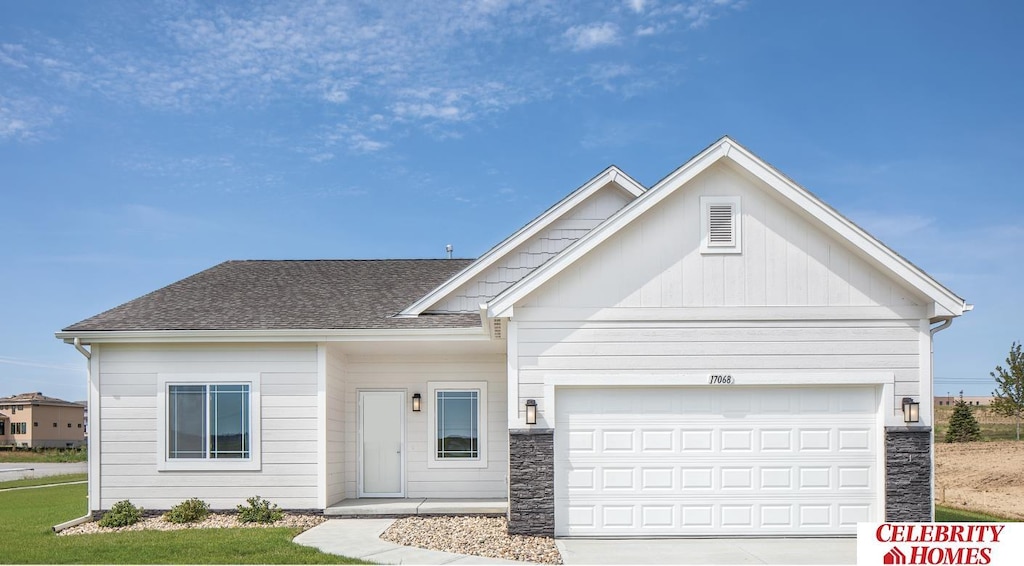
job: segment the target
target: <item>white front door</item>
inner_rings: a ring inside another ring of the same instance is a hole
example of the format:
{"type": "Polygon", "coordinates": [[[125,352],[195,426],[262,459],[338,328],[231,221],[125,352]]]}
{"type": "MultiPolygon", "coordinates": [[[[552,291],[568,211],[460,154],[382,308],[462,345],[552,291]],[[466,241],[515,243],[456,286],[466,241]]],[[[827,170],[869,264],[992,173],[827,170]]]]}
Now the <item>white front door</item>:
{"type": "Polygon", "coordinates": [[[360,476],[359,497],[404,497],[404,425],[405,391],[360,391],[359,396],[359,438],[360,476]]]}

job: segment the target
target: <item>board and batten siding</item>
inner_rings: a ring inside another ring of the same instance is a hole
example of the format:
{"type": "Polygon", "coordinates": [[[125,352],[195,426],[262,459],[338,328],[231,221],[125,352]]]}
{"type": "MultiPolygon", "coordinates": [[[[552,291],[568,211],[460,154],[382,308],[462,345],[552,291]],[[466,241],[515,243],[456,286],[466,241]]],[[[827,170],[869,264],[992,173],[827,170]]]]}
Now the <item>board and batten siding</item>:
{"type": "Polygon", "coordinates": [[[475,279],[456,290],[450,298],[437,304],[428,312],[478,312],[480,304],[490,300],[577,240],[628,203],[633,198],[611,184],[596,192],[538,234],[507,254],[502,260],[488,268],[475,279]]]}
{"type": "Polygon", "coordinates": [[[344,453],[344,477],[346,498],[357,498],[357,443],[358,391],[363,390],[403,389],[407,394],[407,402],[415,392],[423,396],[424,409],[418,412],[407,411],[406,419],[406,498],[501,498],[507,496],[508,432],[506,413],[506,359],[504,355],[479,354],[434,356],[426,355],[392,355],[388,356],[348,354],[345,358],[344,434],[346,446],[344,453]],[[488,386],[487,409],[488,413],[487,468],[429,468],[427,462],[428,450],[432,444],[428,439],[430,427],[427,418],[426,403],[433,403],[427,396],[427,382],[487,381],[488,386]]]}
{"type": "Polygon", "coordinates": [[[146,509],[167,509],[188,498],[197,497],[207,502],[214,509],[231,509],[256,494],[288,509],[312,509],[317,507],[317,350],[314,344],[281,345],[200,345],[104,344],[98,365],[100,390],[99,394],[102,441],[100,452],[100,506],[90,505],[95,509],[109,509],[115,502],[126,499],[146,509]],[[261,468],[257,471],[157,471],[157,435],[164,433],[158,429],[157,398],[158,374],[207,374],[257,372],[260,376],[262,414],[259,419],[262,437],[261,468]]]}
{"type": "Polygon", "coordinates": [[[622,378],[727,372],[834,376],[845,371],[893,375],[894,406],[902,396],[921,396],[921,377],[929,372],[926,299],[878,270],[848,244],[833,237],[748,174],[721,163],[708,169],[590,251],[516,304],[510,334],[515,336],[519,407],[528,399],[536,399],[544,416],[544,380],[568,376],[614,375],[622,378]],[[700,198],[704,196],[740,196],[741,254],[700,253],[700,198]]]}

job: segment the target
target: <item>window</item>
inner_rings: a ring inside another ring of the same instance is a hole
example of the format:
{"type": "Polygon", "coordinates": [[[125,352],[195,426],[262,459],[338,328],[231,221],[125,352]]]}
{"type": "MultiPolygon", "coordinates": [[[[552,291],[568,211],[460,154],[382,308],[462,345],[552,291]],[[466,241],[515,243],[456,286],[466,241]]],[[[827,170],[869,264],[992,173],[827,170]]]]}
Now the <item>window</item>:
{"type": "Polygon", "coordinates": [[[22,435],[27,434],[27,422],[20,422],[18,423],[11,423],[11,434],[18,435],[22,435]]]}
{"type": "Polygon", "coordinates": [[[427,467],[487,467],[487,382],[433,382],[428,384],[427,411],[430,424],[428,445],[432,447],[427,467]]]}
{"type": "Polygon", "coordinates": [[[249,405],[249,384],[205,384],[201,385],[168,385],[168,448],[167,455],[168,459],[187,458],[211,459],[232,458],[250,458],[249,405]]]}
{"type": "Polygon", "coordinates": [[[700,198],[701,217],[700,221],[701,237],[701,253],[706,254],[729,253],[741,253],[741,228],[740,197],[731,197],[707,196],[700,198]]]}
{"type": "Polygon", "coordinates": [[[72,428],[72,423],[68,423],[67,426],[68,428],[72,428]]]}
{"type": "Polygon", "coordinates": [[[34,427],[38,427],[39,425],[39,423],[38,422],[34,422],[33,425],[34,427]]]}
{"type": "Polygon", "coordinates": [[[160,432],[158,439],[158,470],[260,470],[259,399],[259,374],[158,374],[158,425],[160,432]]]}
{"type": "Polygon", "coordinates": [[[56,422],[53,423],[53,428],[57,428],[58,427],[58,423],[56,422]]]}
{"type": "Polygon", "coordinates": [[[6,435],[5,428],[5,421],[1,420],[0,421],[0,436],[2,436],[6,435]]]}

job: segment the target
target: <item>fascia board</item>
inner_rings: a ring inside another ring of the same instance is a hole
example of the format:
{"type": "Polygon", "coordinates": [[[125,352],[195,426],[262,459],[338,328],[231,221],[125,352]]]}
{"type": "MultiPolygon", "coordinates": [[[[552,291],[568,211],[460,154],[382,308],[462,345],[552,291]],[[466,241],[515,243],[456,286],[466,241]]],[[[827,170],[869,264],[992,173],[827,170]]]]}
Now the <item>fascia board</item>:
{"type": "Polygon", "coordinates": [[[727,155],[732,161],[761,180],[847,241],[851,243],[897,277],[906,282],[936,303],[936,307],[945,311],[950,316],[961,316],[964,311],[964,300],[938,282],[808,191],[782,174],[738,144],[734,144],[727,155]]]}
{"type": "Polygon", "coordinates": [[[488,303],[488,317],[509,317],[513,305],[598,245],[607,239],[719,160],[728,154],[731,140],[724,137],[672,173],[646,192],[643,196],[630,203],[568,247],[558,255],[543,264],[521,280],[504,291],[488,303]]]}
{"type": "Polygon", "coordinates": [[[541,231],[585,199],[609,184],[614,183],[636,198],[642,195],[646,189],[639,183],[616,167],[610,166],[513,234],[495,246],[471,264],[401,312],[398,317],[413,317],[417,316],[478,275],[521,244],[541,231]]]}
{"type": "Polygon", "coordinates": [[[177,342],[332,342],[357,341],[456,341],[490,340],[485,328],[430,328],[424,329],[352,329],[254,330],[170,330],[148,331],[65,331],[54,333],[57,338],[69,343],[78,337],[83,344],[102,343],[177,342]]]}

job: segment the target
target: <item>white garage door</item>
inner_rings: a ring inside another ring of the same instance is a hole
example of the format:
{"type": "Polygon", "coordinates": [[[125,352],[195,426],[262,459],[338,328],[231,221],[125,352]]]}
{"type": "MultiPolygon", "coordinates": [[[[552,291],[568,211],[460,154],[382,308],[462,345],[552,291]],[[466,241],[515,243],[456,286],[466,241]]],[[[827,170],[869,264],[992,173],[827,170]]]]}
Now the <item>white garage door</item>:
{"type": "Polygon", "coordinates": [[[800,536],[854,534],[857,522],[879,520],[878,401],[874,387],[723,387],[558,389],[556,395],[555,467],[555,519],[557,536],[800,536]]]}

